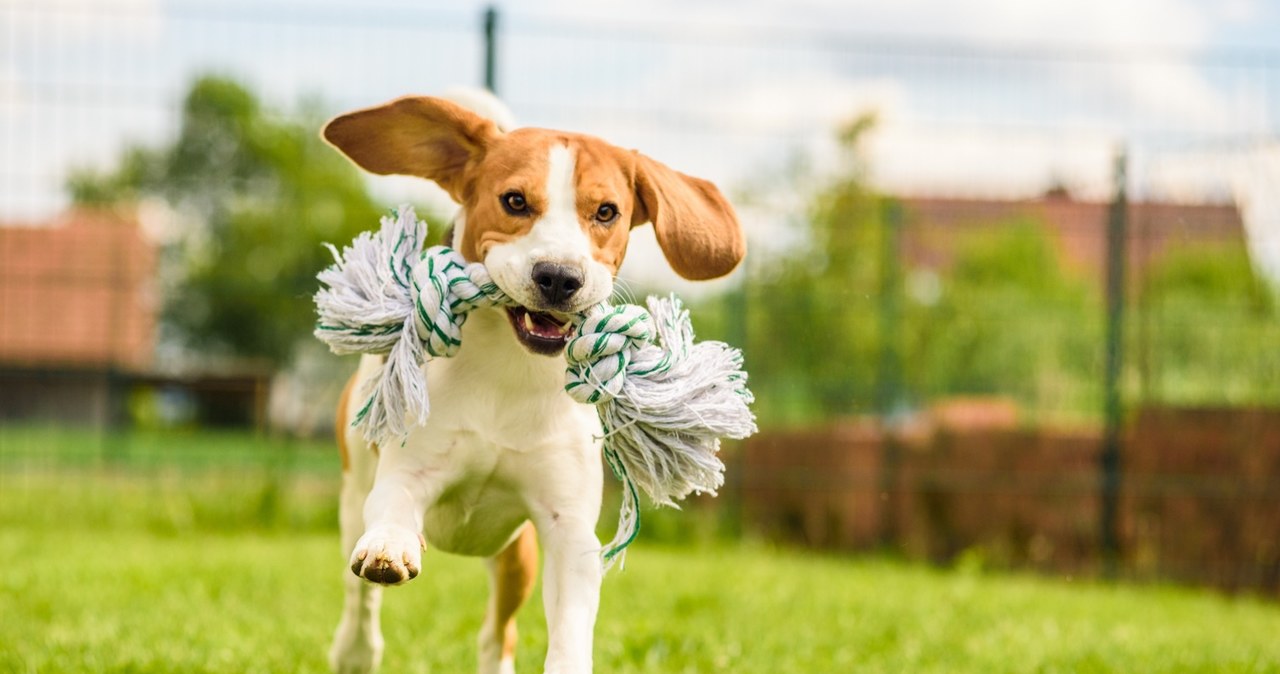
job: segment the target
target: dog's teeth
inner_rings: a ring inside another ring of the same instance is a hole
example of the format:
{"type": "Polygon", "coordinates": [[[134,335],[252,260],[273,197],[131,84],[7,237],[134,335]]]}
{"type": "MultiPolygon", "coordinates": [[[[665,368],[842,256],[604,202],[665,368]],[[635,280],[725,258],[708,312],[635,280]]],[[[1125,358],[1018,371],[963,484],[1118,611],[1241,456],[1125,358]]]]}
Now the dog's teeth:
{"type": "Polygon", "coordinates": [[[523,315],[523,320],[525,329],[530,332],[533,332],[535,328],[533,320],[530,314],[526,312],[523,315]]]}

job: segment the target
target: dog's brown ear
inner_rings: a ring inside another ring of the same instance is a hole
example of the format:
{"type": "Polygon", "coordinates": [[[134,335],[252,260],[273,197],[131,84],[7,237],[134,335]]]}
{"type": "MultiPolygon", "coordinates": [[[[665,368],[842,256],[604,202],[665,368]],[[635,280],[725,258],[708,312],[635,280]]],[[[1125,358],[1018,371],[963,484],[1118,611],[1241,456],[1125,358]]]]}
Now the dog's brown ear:
{"type": "Polygon", "coordinates": [[[323,138],[361,167],[373,173],[413,175],[435,181],[457,201],[463,202],[468,165],[478,161],[491,141],[500,133],[493,122],[447,100],[429,97],[404,97],[379,106],[351,112],[332,119],[322,130],[323,138]]]}
{"type": "Polygon", "coordinates": [[[731,272],[745,256],[745,240],[734,210],[715,185],[707,181],[680,173],[637,152],[633,152],[635,171],[636,206],[632,218],[632,226],[653,222],[659,245],[672,268],[682,277],[692,280],[705,280],[723,276],[731,272]]]}

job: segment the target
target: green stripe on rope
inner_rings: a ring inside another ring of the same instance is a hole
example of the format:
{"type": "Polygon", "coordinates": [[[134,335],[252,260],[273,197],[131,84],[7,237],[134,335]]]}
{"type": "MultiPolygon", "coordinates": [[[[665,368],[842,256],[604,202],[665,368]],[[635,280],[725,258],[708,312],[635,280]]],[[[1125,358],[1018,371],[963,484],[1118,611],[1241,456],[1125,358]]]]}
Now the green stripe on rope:
{"type": "Polygon", "coordinates": [[[370,395],[363,406],[357,413],[351,425],[353,427],[357,426],[362,423],[365,417],[374,403],[374,397],[370,395]]]}
{"type": "MultiPolygon", "coordinates": [[[[627,473],[625,467],[616,453],[607,448],[602,451],[616,479],[620,480],[626,488],[626,493],[623,498],[629,502],[633,516],[630,527],[625,536],[621,541],[604,550],[602,557],[606,564],[611,563],[619,554],[623,553],[630,544],[635,541],[639,534],[642,526],[638,492],[634,483],[627,473]]],[[[627,502],[621,508],[627,508],[627,502]]]]}

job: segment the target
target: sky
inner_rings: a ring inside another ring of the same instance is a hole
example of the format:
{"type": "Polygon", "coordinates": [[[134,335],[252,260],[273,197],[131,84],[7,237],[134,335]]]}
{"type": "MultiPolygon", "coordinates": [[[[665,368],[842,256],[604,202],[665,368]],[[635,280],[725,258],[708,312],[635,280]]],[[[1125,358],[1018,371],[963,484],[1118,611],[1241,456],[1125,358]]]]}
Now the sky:
{"type": "MultiPolygon", "coordinates": [[[[988,0],[797,0],[792,2],[660,0],[645,3],[574,0],[500,2],[499,92],[527,124],[584,131],[645,152],[681,170],[711,179],[749,203],[743,214],[755,240],[785,241],[786,219],[800,207],[808,186],[795,184],[787,170],[801,156],[818,176],[835,162],[833,130],[861,111],[875,111],[880,121],[865,148],[875,184],[896,193],[1026,197],[1062,182],[1083,198],[1106,198],[1113,155],[1122,146],[1131,154],[1134,193],[1141,197],[1194,201],[1235,199],[1246,214],[1256,260],[1280,279],[1280,2],[1265,0],[1081,0],[1044,2],[988,0]]],[[[60,185],[71,166],[109,166],[127,143],[159,143],[174,132],[174,108],[191,76],[212,70],[236,75],[282,110],[307,97],[320,100],[328,113],[365,106],[396,96],[478,84],[481,68],[477,19],[487,3],[384,0],[361,4],[291,0],[168,2],[160,0],[0,0],[0,220],[40,219],[66,204],[60,185]]],[[[439,197],[410,179],[378,178],[371,184],[384,199],[439,197]]],[[[652,241],[640,241],[636,269],[659,268],[652,241]]]]}

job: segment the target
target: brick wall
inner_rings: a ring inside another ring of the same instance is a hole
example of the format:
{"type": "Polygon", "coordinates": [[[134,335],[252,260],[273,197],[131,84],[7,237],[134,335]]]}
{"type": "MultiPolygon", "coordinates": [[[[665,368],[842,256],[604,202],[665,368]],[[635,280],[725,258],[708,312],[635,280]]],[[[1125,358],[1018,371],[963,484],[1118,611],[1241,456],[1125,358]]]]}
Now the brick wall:
{"type": "MultiPolygon", "coordinates": [[[[871,422],[847,422],[820,429],[760,434],[745,445],[740,459],[743,511],[749,525],[771,537],[817,547],[840,549],[892,548],[914,558],[946,563],[965,550],[976,550],[996,565],[1088,574],[1098,571],[1098,458],[1102,435],[1095,429],[1018,428],[1015,421],[974,425],[943,415],[936,416],[888,436],[871,422]]],[[[1125,435],[1121,514],[1123,572],[1130,577],[1202,582],[1229,589],[1280,591],[1280,409],[1147,409],[1137,414],[1125,435]]]]}
{"type": "Polygon", "coordinates": [[[1201,581],[1229,589],[1258,587],[1280,590],[1280,409],[1208,409],[1190,410],[1150,409],[1139,413],[1128,436],[1122,524],[1129,558],[1138,573],[1201,581]]]}
{"type": "Polygon", "coordinates": [[[870,425],[849,423],[820,430],[761,434],[746,443],[737,465],[741,473],[742,505],[745,519],[772,537],[819,547],[856,548],[871,546],[880,540],[884,514],[880,481],[883,477],[883,437],[870,425]]]}

